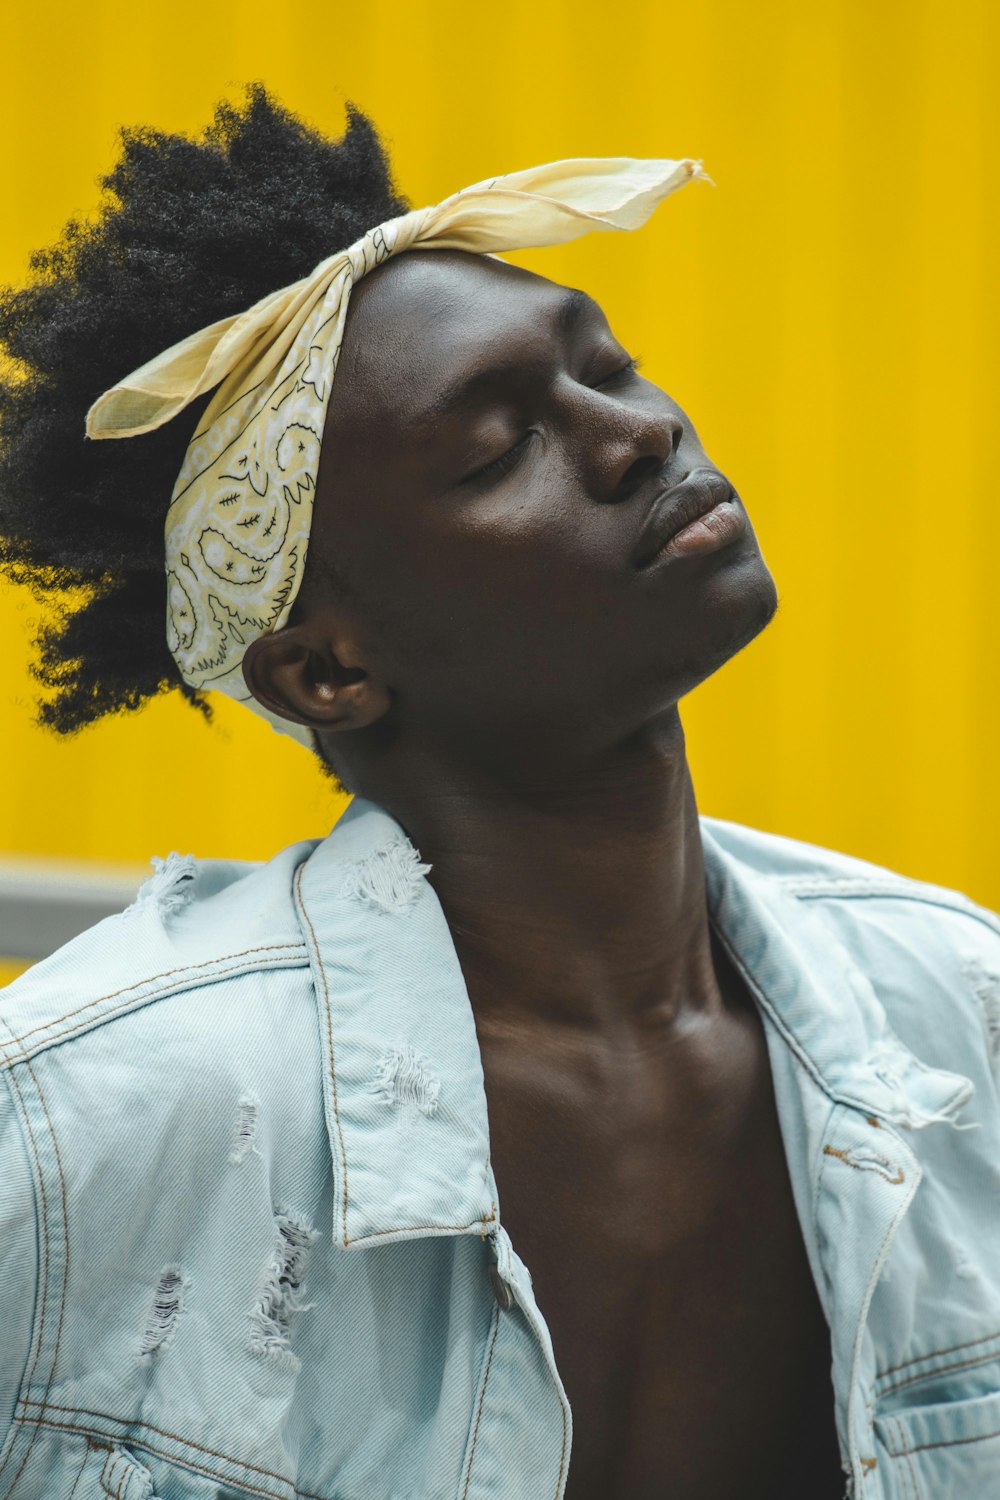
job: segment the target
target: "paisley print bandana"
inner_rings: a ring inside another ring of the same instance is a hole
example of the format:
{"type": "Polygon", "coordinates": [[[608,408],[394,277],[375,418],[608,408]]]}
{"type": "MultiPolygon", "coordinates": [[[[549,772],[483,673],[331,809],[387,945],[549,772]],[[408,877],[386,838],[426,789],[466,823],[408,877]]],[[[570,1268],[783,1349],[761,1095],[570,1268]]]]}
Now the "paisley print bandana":
{"type": "Polygon", "coordinates": [[[285,625],[303,577],[327,405],[334,382],[352,286],[391,255],[413,248],[456,249],[485,254],[568,242],[591,231],[638,229],[663,199],[693,178],[705,178],[699,162],[689,159],[582,158],[557,161],[475,183],[432,206],[413,210],[369,230],[358,242],[326,259],[307,277],[267,296],[244,313],[217,322],[168,349],[100,396],[87,414],[88,438],[123,438],[151,431],[168,421],[204,392],[217,388],[188,447],[166,518],[167,640],[185,682],[198,689],[220,691],[250,707],[279,730],[316,750],[311,729],[273,715],[252,697],[241,673],[242,656],[250,641],[285,625]]]}

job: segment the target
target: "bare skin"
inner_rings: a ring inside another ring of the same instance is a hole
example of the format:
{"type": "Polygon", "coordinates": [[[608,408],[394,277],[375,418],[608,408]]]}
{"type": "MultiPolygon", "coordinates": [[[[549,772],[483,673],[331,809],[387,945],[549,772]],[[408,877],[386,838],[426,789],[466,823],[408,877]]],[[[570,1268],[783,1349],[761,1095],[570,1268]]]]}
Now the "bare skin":
{"type": "Polygon", "coordinates": [[[643,569],[636,556],[652,500],[696,470],[715,471],[682,409],[633,369],[597,304],[576,301],[574,322],[559,326],[567,288],[504,263],[462,253],[422,251],[391,260],[355,287],[326,431],[306,576],[289,625],[249,647],[243,668],[250,691],[271,710],[312,727],[345,784],[396,816],[426,860],[462,965],[480,1038],[502,1219],[533,1277],[575,1418],[567,1500],[716,1500],[839,1500],[843,1485],[833,1424],[828,1330],[816,1299],[790,1189],[759,1015],[713,932],[707,911],[700,831],[677,702],[768,625],[778,597],[750,524],[721,549],[643,569]],[[427,411],[455,380],[497,367],[472,404],[450,415],[427,411]],[[793,1473],[810,1405],[817,1415],[802,1468],[793,1473]]]}

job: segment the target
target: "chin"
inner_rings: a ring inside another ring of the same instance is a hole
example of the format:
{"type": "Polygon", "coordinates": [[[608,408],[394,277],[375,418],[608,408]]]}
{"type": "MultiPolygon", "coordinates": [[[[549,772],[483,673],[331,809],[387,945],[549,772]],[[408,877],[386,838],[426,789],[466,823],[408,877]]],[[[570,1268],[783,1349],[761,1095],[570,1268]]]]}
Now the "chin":
{"type": "Polygon", "coordinates": [[[779,605],[779,597],[774,578],[758,552],[755,566],[741,579],[742,585],[737,599],[730,600],[729,607],[719,618],[720,631],[712,633],[716,659],[713,671],[730,659],[757,637],[773,620],[779,605]]]}
{"type": "Polygon", "coordinates": [[[755,639],[773,619],[779,606],[779,597],[775,581],[758,551],[730,572],[724,585],[718,580],[704,613],[698,640],[689,650],[686,660],[680,664],[673,662],[672,677],[683,679],[683,686],[677,696],[681,697],[717,671],[755,639]]]}

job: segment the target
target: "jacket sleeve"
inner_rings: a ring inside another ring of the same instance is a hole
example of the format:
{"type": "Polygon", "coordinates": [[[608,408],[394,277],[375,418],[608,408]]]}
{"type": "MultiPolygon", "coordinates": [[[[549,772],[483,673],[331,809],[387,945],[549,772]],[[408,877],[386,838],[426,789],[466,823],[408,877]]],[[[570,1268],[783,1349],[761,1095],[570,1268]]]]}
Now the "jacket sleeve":
{"type": "Polygon", "coordinates": [[[0,1074],[0,1449],[6,1441],[29,1354],[37,1286],[37,1228],[33,1179],[16,1102],[16,1096],[8,1073],[0,1074]]]}

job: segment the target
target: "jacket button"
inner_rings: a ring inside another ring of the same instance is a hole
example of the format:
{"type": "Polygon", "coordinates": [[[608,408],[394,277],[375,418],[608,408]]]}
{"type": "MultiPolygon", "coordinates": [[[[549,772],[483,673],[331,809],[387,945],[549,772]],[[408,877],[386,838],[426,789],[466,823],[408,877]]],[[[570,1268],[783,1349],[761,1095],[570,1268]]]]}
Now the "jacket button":
{"type": "Polygon", "coordinates": [[[504,1310],[508,1310],[514,1305],[515,1299],[511,1288],[503,1279],[496,1266],[490,1266],[489,1271],[489,1277],[497,1304],[504,1310]]]}

